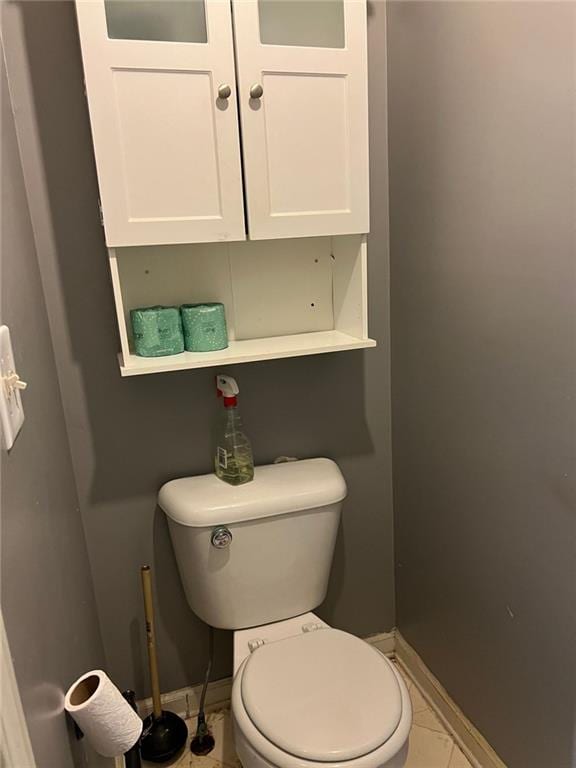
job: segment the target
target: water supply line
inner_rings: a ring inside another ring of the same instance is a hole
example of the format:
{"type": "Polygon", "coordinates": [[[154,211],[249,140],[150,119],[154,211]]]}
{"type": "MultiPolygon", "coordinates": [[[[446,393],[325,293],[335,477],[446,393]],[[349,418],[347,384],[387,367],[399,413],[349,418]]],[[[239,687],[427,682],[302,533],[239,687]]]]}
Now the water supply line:
{"type": "Polygon", "coordinates": [[[214,655],[214,629],[210,625],[209,630],[209,646],[208,661],[200,701],[197,722],[196,732],[190,744],[190,749],[193,754],[203,756],[209,754],[213,749],[215,745],[215,741],[207,725],[205,715],[205,701],[209,682],[212,670],[214,655]]]}

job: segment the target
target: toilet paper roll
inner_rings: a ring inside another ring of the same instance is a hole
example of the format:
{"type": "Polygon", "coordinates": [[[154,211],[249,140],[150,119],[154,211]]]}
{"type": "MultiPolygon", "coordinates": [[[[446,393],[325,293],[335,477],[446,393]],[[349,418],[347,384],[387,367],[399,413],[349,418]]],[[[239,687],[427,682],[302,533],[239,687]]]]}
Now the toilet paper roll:
{"type": "Polygon", "coordinates": [[[178,307],[153,306],[134,309],[130,311],[134,349],[137,355],[145,357],[154,357],[178,354],[184,351],[184,342],[180,312],[178,307]]]}
{"type": "Polygon", "coordinates": [[[141,719],[124,698],[118,689],[102,670],[93,670],[81,676],[69,689],[65,698],[65,709],[71,715],[96,751],[106,757],[118,757],[125,753],[136,743],[142,731],[143,723],[141,719]]]}
{"type": "Polygon", "coordinates": [[[194,352],[206,352],[220,350],[228,347],[228,339],[224,304],[216,302],[211,303],[182,305],[180,309],[182,320],[184,335],[185,349],[194,352]]]}

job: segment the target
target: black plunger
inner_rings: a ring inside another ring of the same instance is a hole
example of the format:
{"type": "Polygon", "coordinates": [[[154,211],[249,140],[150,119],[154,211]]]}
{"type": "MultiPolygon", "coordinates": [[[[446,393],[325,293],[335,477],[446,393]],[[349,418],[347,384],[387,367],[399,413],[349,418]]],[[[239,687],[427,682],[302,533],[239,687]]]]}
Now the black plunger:
{"type": "Polygon", "coordinates": [[[153,704],[153,712],[144,720],[143,733],[140,746],[142,758],[147,761],[159,763],[171,761],[184,748],[188,735],[187,726],[183,719],[174,713],[162,710],[155,636],[154,612],[150,566],[146,565],[141,567],[141,576],[145,611],[148,654],[153,704]]]}

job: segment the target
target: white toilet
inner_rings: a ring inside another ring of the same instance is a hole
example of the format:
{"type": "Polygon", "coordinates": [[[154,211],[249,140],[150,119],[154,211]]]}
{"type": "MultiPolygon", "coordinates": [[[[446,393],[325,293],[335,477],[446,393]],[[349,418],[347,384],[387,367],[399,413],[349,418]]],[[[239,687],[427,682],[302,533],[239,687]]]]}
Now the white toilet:
{"type": "Polygon", "coordinates": [[[227,485],[213,474],[170,481],[160,489],[159,504],[166,513],[181,576],[190,606],[199,617],[214,627],[234,630],[234,677],[232,700],[236,750],[244,768],[401,768],[405,764],[412,714],[408,690],[393,664],[376,649],[354,636],[330,627],[311,612],[325,599],[346,483],[336,463],[321,458],[256,467],[254,481],[237,487],[227,485]]]}

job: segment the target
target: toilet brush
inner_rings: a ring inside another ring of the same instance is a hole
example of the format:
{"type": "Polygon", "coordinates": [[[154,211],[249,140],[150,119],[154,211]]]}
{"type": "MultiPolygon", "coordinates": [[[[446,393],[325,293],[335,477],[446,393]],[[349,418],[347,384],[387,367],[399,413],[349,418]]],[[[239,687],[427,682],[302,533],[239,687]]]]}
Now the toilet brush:
{"type": "Polygon", "coordinates": [[[146,565],[141,567],[141,576],[145,611],[148,654],[153,704],[153,712],[144,721],[143,732],[140,746],[142,758],[147,761],[159,763],[166,762],[172,759],[182,750],[186,743],[188,735],[188,731],[185,721],[174,713],[162,710],[157,660],[151,576],[150,566],[146,565]]]}

